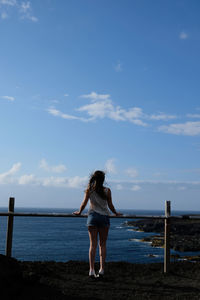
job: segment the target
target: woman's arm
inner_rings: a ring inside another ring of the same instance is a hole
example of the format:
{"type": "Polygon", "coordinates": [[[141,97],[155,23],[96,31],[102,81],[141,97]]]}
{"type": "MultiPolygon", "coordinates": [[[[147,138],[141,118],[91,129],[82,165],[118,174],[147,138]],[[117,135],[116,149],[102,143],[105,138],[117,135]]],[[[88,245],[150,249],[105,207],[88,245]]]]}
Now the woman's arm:
{"type": "Polygon", "coordinates": [[[83,202],[81,204],[79,211],[72,212],[74,213],[72,214],[79,215],[80,215],[86,206],[88,202],[89,198],[89,190],[86,190],[83,202]]]}
{"type": "Polygon", "coordinates": [[[108,189],[108,199],[107,200],[109,209],[114,213],[112,214],[115,214],[117,216],[123,215],[121,213],[117,212],[112,202],[112,198],[111,191],[112,190],[108,189]]]}

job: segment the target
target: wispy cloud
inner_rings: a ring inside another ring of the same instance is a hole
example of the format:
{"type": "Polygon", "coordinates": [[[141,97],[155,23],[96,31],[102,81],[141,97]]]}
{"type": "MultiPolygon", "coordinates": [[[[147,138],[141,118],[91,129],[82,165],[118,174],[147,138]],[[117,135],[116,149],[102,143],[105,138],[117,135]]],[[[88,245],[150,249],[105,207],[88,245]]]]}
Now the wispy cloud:
{"type": "Polygon", "coordinates": [[[48,113],[54,116],[59,117],[64,119],[73,120],[80,120],[80,118],[75,116],[64,113],[62,113],[62,112],[58,110],[53,107],[51,107],[47,109],[48,113]]]}
{"type": "Polygon", "coordinates": [[[160,126],[158,129],[159,131],[172,134],[179,135],[193,136],[200,135],[200,121],[195,121],[197,122],[189,122],[173,124],[160,126]]]}
{"type": "Polygon", "coordinates": [[[21,18],[24,19],[28,19],[32,21],[33,22],[38,22],[38,18],[36,17],[32,14],[32,10],[31,3],[28,1],[24,2],[22,2],[18,5],[19,9],[19,13],[21,14],[21,18]]]}
{"type": "MultiPolygon", "coordinates": [[[[36,186],[53,187],[73,188],[77,189],[78,188],[82,188],[86,183],[88,179],[88,176],[82,177],[78,176],[70,177],[57,177],[53,176],[49,177],[38,177],[33,174],[28,174],[20,175],[16,174],[20,171],[21,167],[21,163],[19,162],[20,163],[15,163],[11,168],[11,169],[6,172],[2,173],[0,173],[0,184],[5,184],[26,185],[32,185],[36,186]]],[[[63,171],[63,167],[59,166],[53,167],[53,169],[56,172],[61,171],[59,170],[63,171]]],[[[52,168],[48,164],[48,168],[52,168]]]]}
{"type": "Polygon", "coordinates": [[[45,159],[42,159],[39,164],[39,167],[44,170],[48,172],[62,173],[63,172],[67,170],[66,166],[62,164],[61,164],[54,166],[50,166],[45,159]]]}
{"type": "Polygon", "coordinates": [[[187,117],[190,118],[200,118],[200,114],[187,114],[187,117]]]}
{"type": "Polygon", "coordinates": [[[87,115],[84,117],[77,115],[77,113],[73,115],[64,113],[57,109],[53,107],[48,108],[47,110],[50,114],[64,119],[73,120],[78,120],[86,122],[89,122],[105,118],[117,121],[129,122],[139,126],[143,126],[144,127],[150,125],[146,122],[151,121],[167,121],[178,117],[174,115],[169,115],[161,112],[154,114],[147,114],[143,112],[142,108],[138,107],[131,107],[127,109],[122,108],[121,106],[117,105],[111,100],[111,96],[108,94],[99,94],[95,92],[91,92],[90,94],[81,95],[80,97],[85,98],[90,100],[90,102],[75,109],[76,112],[83,113],[87,115]]]}
{"type": "Polygon", "coordinates": [[[108,94],[99,94],[95,92],[91,92],[90,94],[81,95],[80,97],[93,100],[93,101],[98,100],[106,100],[110,98],[110,95],[108,94]]]}
{"type": "Polygon", "coordinates": [[[4,5],[7,6],[13,6],[17,5],[17,0],[0,0],[0,6],[4,5]]]}
{"type": "Polygon", "coordinates": [[[31,174],[29,175],[24,175],[19,177],[16,181],[17,184],[22,185],[29,185],[38,186],[49,187],[66,188],[75,189],[82,188],[86,183],[88,179],[88,177],[82,177],[78,176],[72,177],[55,177],[53,176],[49,177],[37,178],[35,175],[31,174]]]}
{"type": "Polygon", "coordinates": [[[179,38],[179,39],[184,40],[188,39],[189,35],[184,31],[182,31],[181,33],[180,31],[179,38]]]}
{"type": "Polygon", "coordinates": [[[117,170],[115,164],[115,160],[116,159],[112,158],[108,160],[107,159],[105,166],[105,170],[106,172],[116,174],[117,172],[117,170]]]}
{"type": "Polygon", "coordinates": [[[186,190],[188,188],[185,186],[179,186],[178,185],[177,190],[182,191],[186,190]]]}
{"type": "Polygon", "coordinates": [[[117,121],[128,121],[141,126],[147,126],[147,124],[143,121],[139,119],[144,115],[141,109],[142,108],[134,107],[133,107],[127,110],[124,109],[119,106],[114,105],[113,101],[110,99],[110,95],[108,94],[98,94],[94,92],[91,93],[87,95],[82,95],[81,97],[87,98],[92,100],[92,103],[87,104],[77,109],[77,111],[84,112],[86,112],[89,116],[91,121],[92,120],[107,118],[117,121]]]}
{"type": "Polygon", "coordinates": [[[121,184],[117,184],[116,187],[117,190],[123,190],[123,186],[121,184]]]}
{"type": "Polygon", "coordinates": [[[10,10],[16,10],[16,11],[19,15],[20,19],[27,19],[33,22],[37,22],[38,20],[38,18],[33,15],[32,10],[31,2],[29,1],[10,0],[0,0],[0,10],[2,7],[4,11],[1,14],[1,18],[3,19],[7,19],[9,15],[10,10]]]}
{"type": "Polygon", "coordinates": [[[19,185],[37,185],[39,184],[39,180],[37,179],[35,175],[31,174],[29,175],[24,175],[19,177],[18,182],[19,185]]]}
{"type": "Polygon", "coordinates": [[[141,190],[141,187],[138,185],[133,185],[131,189],[133,191],[137,191],[141,190]]]}
{"type": "Polygon", "coordinates": [[[139,174],[137,169],[135,168],[129,168],[125,170],[125,173],[129,175],[130,177],[134,178],[138,176],[139,174]]]}
{"type": "Polygon", "coordinates": [[[123,64],[119,61],[118,60],[117,64],[115,64],[114,68],[116,72],[121,72],[122,70],[122,66],[123,64]]]}
{"type": "Polygon", "coordinates": [[[3,20],[8,18],[8,14],[6,12],[2,12],[1,15],[1,19],[3,19],[3,20]]]}
{"type": "Polygon", "coordinates": [[[197,185],[200,185],[200,180],[188,181],[190,180],[161,180],[143,179],[132,179],[128,180],[120,179],[112,179],[111,182],[117,184],[126,184],[143,185],[147,184],[156,185],[184,185],[182,186],[189,185],[193,186],[197,185]]]}
{"type": "Polygon", "coordinates": [[[163,121],[168,120],[175,119],[178,117],[175,115],[170,115],[162,113],[157,113],[159,114],[153,114],[149,116],[149,119],[154,120],[165,120],[163,121]]]}
{"type": "Polygon", "coordinates": [[[10,101],[14,101],[16,99],[14,97],[10,96],[1,96],[0,98],[10,101]]]}
{"type": "Polygon", "coordinates": [[[71,188],[75,188],[75,189],[83,187],[83,185],[85,185],[88,179],[88,177],[84,177],[77,176],[69,178],[65,177],[50,177],[44,178],[40,180],[40,184],[47,187],[56,187],[71,188]]]}
{"type": "Polygon", "coordinates": [[[15,164],[11,167],[11,169],[4,173],[1,173],[0,176],[0,184],[5,184],[13,182],[13,175],[14,175],[19,171],[21,167],[21,163],[19,162],[15,164]]]}
{"type": "MultiPolygon", "coordinates": [[[[35,186],[51,187],[76,189],[82,188],[87,185],[88,180],[88,176],[74,176],[70,177],[62,176],[53,176],[39,177],[33,174],[25,174],[19,175],[19,170],[21,174],[21,163],[19,162],[14,164],[9,170],[3,173],[0,173],[0,184],[5,185],[9,185],[13,184],[14,185],[26,186],[30,185],[35,186]]],[[[128,180],[126,179],[110,179],[109,181],[116,190],[120,190],[124,189],[131,190],[134,192],[140,191],[141,189],[144,190],[146,185],[166,185],[177,190],[182,191],[189,188],[196,188],[196,186],[200,187],[200,181],[196,180],[197,181],[181,180],[151,180],[153,179],[138,180],[133,178],[128,180]]],[[[113,171],[112,168],[112,162],[111,165],[111,171],[113,171]]],[[[47,164],[48,168],[52,167],[47,164]]]]}

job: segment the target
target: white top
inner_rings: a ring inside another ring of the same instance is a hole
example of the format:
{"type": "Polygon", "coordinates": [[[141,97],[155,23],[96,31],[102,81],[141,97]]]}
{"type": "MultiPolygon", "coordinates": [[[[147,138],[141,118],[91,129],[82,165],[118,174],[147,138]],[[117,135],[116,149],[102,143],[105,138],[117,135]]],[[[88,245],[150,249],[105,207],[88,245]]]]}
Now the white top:
{"type": "MultiPolygon", "coordinates": [[[[92,191],[90,194],[89,198],[90,200],[90,207],[88,213],[91,213],[89,212],[94,211],[102,215],[110,215],[108,207],[107,201],[106,199],[102,199],[95,191],[92,191]]],[[[105,191],[108,192],[108,190],[109,189],[105,188],[105,191]]]]}

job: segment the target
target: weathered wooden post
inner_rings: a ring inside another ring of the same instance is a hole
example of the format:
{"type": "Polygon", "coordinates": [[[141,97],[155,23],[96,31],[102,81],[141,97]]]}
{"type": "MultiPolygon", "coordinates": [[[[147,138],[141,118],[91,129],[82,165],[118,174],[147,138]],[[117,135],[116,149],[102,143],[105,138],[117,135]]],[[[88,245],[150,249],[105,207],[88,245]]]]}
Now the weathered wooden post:
{"type": "Polygon", "coordinates": [[[170,225],[171,207],[171,203],[170,201],[166,201],[165,204],[165,218],[166,216],[165,222],[165,226],[164,243],[164,273],[168,273],[170,268],[170,225]]]}
{"type": "MultiPolygon", "coordinates": [[[[6,256],[11,257],[12,253],[12,245],[13,229],[13,222],[14,216],[10,215],[8,216],[7,233],[6,250],[6,256]]],[[[14,208],[15,198],[10,198],[9,201],[9,208],[8,212],[10,213],[14,213],[14,208]]]]}

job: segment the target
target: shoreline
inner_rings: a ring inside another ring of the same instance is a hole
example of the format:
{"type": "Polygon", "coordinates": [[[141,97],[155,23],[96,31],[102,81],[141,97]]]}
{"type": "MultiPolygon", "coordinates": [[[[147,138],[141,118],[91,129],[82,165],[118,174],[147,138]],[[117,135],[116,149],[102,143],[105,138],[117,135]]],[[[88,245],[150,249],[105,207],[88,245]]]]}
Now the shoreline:
{"type": "MultiPolygon", "coordinates": [[[[197,257],[198,261],[200,259],[200,255],[194,254],[200,251],[200,220],[193,220],[193,222],[186,220],[172,220],[170,224],[170,248],[175,251],[177,251],[184,254],[184,252],[193,252],[193,256],[192,254],[191,257],[197,257]]],[[[150,236],[140,239],[141,242],[147,242],[151,243],[151,246],[156,248],[164,246],[164,220],[133,220],[125,223],[125,226],[133,227],[132,231],[138,231],[148,233],[153,233],[150,236]]]]}

